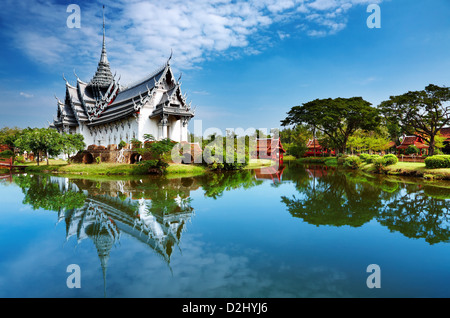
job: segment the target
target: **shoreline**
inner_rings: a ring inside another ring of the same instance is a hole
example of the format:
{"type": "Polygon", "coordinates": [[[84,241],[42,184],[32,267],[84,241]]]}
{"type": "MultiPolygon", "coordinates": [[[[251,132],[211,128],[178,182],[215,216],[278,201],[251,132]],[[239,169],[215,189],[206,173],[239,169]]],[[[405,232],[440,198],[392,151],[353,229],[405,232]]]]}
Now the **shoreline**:
{"type": "MultiPolygon", "coordinates": [[[[362,171],[367,173],[390,176],[401,176],[410,177],[427,180],[450,180],[450,168],[427,169],[424,163],[420,162],[404,162],[400,161],[395,164],[384,167],[379,172],[375,167],[373,163],[363,164],[358,168],[352,170],[357,171],[362,171]]],[[[296,159],[295,162],[302,164],[324,164],[330,166],[337,166],[342,164],[338,159],[331,157],[312,157],[310,158],[304,158],[296,159]]]]}
{"type": "MultiPolygon", "coordinates": [[[[142,167],[136,164],[118,164],[114,163],[86,164],[68,164],[65,162],[54,160],[48,165],[44,162],[40,165],[32,164],[22,170],[23,173],[40,173],[60,175],[89,176],[140,176],[159,175],[149,173],[142,167]]],[[[160,174],[168,178],[185,177],[190,177],[202,175],[212,171],[207,166],[192,164],[169,164],[164,174],[160,174]]],[[[243,168],[243,170],[254,169],[270,166],[273,164],[270,160],[252,160],[247,166],[243,168]]],[[[2,172],[8,173],[9,169],[1,169],[2,172]]]]}

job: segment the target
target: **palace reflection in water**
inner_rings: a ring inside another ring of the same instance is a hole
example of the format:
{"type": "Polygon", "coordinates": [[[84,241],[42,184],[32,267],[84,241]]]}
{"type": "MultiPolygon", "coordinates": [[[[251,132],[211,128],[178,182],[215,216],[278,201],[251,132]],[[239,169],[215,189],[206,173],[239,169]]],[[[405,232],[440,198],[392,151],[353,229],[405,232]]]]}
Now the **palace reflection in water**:
{"type": "MultiPolygon", "coordinates": [[[[106,275],[111,248],[120,244],[121,236],[125,235],[144,244],[157,255],[171,272],[171,258],[175,249],[181,250],[181,241],[195,214],[196,201],[190,196],[192,192],[200,192],[214,204],[220,204],[225,193],[255,189],[241,205],[243,216],[256,202],[267,200],[269,192],[278,191],[283,195],[278,196],[279,209],[261,217],[275,220],[282,218],[279,208],[292,216],[291,221],[299,221],[319,227],[343,227],[358,228],[373,221],[382,227],[387,227],[391,232],[400,233],[406,238],[422,239],[430,245],[450,241],[450,221],[449,214],[450,196],[449,185],[442,181],[439,187],[425,182],[419,183],[415,180],[392,177],[388,179],[380,176],[367,175],[320,165],[295,166],[291,165],[228,173],[213,173],[198,177],[169,179],[162,177],[149,177],[96,180],[40,175],[16,175],[9,179],[21,187],[24,195],[23,204],[31,205],[35,209],[44,209],[56,212],[57,224],[65,224],[66,240],[74,239],[78,242],[88,239],[94,243],[103,273],[103,280],[106,287],[106,275]]],[[[275,233],[269,228],[254,228],[254,224],[243,224],[239,231],[248,231],[249,237],[258,233],[275,233]]],[[[299,245],[298,241],[290,244],[299,245]]]]}
{"type": "Polygon", "coordinates": [[[227,190],[252,187],[262,182],[255,179],[251,171],[242,171],[237,173],[214,174],[199,178],[187,178],[169,179],[158,177],[131,178],[127,180],[93,180],[77,178],[73,179],[54,176],[38,175],[20,175],[8,177],[21,187],[25,197],[22,203],[29,204],[35,209],[43,209],[57,212],[57,223],[64,223],[66,230],[66,241],[73,237],[79,242],[86,239],[92,240],[97,250],[106,286],[106,272],[111,249],[120,241],[120,237],[124,233],[145,244],[156,253],[170,268],[170,260],[173,250],[179,245],[183,232],[193,216],[195,212],[191,204],[190,192],[202,187],[205,192],[205,196],[217,199],[227,190]]]}

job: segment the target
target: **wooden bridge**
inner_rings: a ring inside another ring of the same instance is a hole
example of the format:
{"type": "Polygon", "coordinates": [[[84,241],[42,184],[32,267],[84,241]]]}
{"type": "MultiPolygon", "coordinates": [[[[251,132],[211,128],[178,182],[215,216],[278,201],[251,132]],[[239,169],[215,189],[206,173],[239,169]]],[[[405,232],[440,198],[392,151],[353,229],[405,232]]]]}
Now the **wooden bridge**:
{"type": "Polygon", "coordinates": [[[10,183],[12,183],[12,174],[11,172],[7,174],[0,174],[0,181],[5,180],[9,182],[10,183]]]}
{"type": "Polygon", "coordinates": [[[13,162],[13,157],[9,157],[11,158],[0,158],[0,169],[9,169],[10,171],[13,169],[23,169],[28,166],[24,165],[14,165],[13,162]]]}

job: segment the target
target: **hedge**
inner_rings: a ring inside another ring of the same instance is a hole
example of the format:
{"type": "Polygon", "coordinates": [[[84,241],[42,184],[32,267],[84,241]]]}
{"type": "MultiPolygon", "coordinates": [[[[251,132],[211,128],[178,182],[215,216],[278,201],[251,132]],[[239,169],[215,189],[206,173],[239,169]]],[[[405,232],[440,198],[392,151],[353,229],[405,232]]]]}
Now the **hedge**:
{"type": "Polygon", "coordinates": [[[350,156],[346,158],[345,158],[343,162],[343,166],[347,168],[354,169],[358,169],[361,164],[361,159],[357,156],[350,156]]]}
{"type": "Polygon", "coordinates": [[[450,155],[436,155],[428,157],[425,160],[425,164],[427,169],[446,168],[450,168],[450,155]]]}
{"type": "Polygon", "coordinates": [[[384,166],[393,165],[397,163],[398,161],[398,157],[393,154],[388,154],[383,156],[383,164],[384,166]]]}
{"type": "Polygon", "coordinates": [[[364,153],[362,154],[360,154],[360,159],[364,161],[368,161],[367,160],[371,155],[364,153]]]}
{"type": "Polygon", "coordinates": [[[0,158],[7,158],[14,157],[14,152],[10,150],[6,150],[2,152],[0,152],[0,158]]]}
{"type": "Polygon", "coordinates": [[[366,162],[369,163],[373,163],[375,159],[376,160],[382,158],[380,155],[368,155],[370,156],[366,158],[366,162]]]}

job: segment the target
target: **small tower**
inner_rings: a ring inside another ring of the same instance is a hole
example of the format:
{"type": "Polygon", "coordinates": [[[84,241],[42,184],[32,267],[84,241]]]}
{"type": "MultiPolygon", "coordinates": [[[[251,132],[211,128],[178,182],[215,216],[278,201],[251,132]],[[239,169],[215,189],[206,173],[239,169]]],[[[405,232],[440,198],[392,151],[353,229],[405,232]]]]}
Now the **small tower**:
{"type": "Polygon", "coordinates": [[[107,56],[105,40],[105,24],[104,5],[103,7],[103,39],[101,55],[95,75],[89,83],[90,88],[91,87],[94,97],[97,99],[101,98],[106,92],[114,80],[114,78],[112,74],[107,56]]]}

